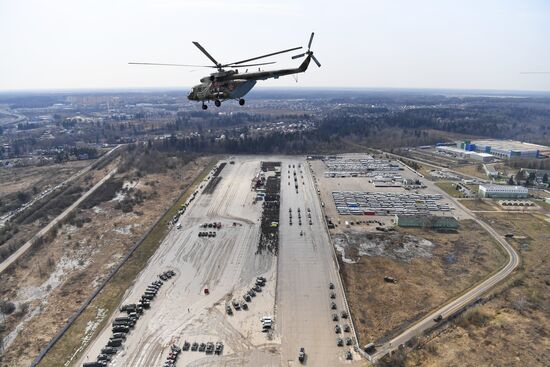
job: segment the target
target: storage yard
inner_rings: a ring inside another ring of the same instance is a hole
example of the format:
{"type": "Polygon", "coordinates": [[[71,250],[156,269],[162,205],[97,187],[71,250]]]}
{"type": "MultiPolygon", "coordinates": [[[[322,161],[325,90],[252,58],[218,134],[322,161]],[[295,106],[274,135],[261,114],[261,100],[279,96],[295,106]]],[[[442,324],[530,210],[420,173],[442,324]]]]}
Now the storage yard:
{"type": "Polygon", "coordinates": [[[388,171],[369,170],[362,177],[349,175],[343,176],[327,174],[338,170],[337,161],[347,170],[349,166],[348,156],[353,161],[361,160],[358,154],[338,156],[331,160],[331,166],[326,165],[327,160],[313,160],[309,161],[325,213],[332,240],[338,252],[338,260],[360,347],[373,343],[368,349],[372,351],[419,319],[427,313],[497,269],[505,262],[505,258],[490,235],[471,219],[471,215],[454,202],[449,196],[432,182],[400,163],[402,169],[394,172],[400,176],[395,182],[421,182],[415,189],[400,185],[377,186],[372,177],[387,175],[388,171]],[[397,222],[402,222],[398,228],[397,222]]]}
{"type": "Polygon", "coordinates": [[[448,204],[438,204],[443,199],[443,195],[439,194],[410,194],[363,192],[344,192],[334,191],[332,195],[337,210],[340,215],[382,215],[405,214],[427,214],[435,212],[450,212],[453,208],[448,204]]]}
{"type": "Polygon", "coordinates": [[[399,163],[393,160],[385,159],[377,159],[369,155],[350,155],[345,157],[328,157],[323,160],[328,170],[324,175],[332,176],[330,175],[337,172],[340,177],[346,177],[343,175],[348,175],[352,177],[368,176],[374,172],[378,172],[399,171],[403,169],[399,163]]]}
{"type": "Polygon", "coordinates": [[[197,366],[201,365],[240,366],[265,366],[298,365],[300,361],[313,366],[334,366],[344,363],[364,363],[352,349],[355,339],[327,232],[324,228],[323,216],[309,169],[303,159],[239,157],[215,173],[216,187],[204,184],[209,193],[198,191],[179,218],[175,218],[173,228],[125,296],[119,310],[112,315],[105,326],[87,347],[76,365],[104,360],[108,366],[197,366]],[[295,223],[288,219],[290,211],[295,215],[295,223]],[[251,187],[254,178],[259,178],[261,182],[251,187]]]}
{"type": "Polygon", "coordinates": [[[378,158],[362,154],[349,154],[322,160],[310,160],[309,163],[314,173],[316,183],[325,213],[334,225],[332,232],[339,233],[345,228],[346,222],[353,226],[358,226],[365,230],[375,230],[375,223],[379,223],[389,226],[393,225],[393,215],[397,214],[453,216],[459,219],[470,218],[460,207],[456,207],[440,188],[431,181],[426,179],[401,163],[396,161],[378,158]],[[368,166],[371,170],[365,172],[363,176],[348,175],[342,176],[326,174],[335,170],[344,169],[348,170],[350,166],[354,168],[368,166]],[[365,161],[374,161],[377,165],[357,164],[365,161]],[[386,177],[384,182],[378,181],[374,177],[386,177]],[[375,171],[374,166],[381,167],[382,171],[375,171]],[[392,179],[387,179],[392,175],[397,175],[392,179]]]}

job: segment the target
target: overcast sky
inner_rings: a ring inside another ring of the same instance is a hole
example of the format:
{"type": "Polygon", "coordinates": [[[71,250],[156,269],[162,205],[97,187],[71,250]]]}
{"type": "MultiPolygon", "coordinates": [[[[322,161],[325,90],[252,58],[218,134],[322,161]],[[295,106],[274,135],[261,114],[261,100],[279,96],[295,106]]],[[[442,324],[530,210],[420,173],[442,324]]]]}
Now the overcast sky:
{"type": "MultiPolygon", "coordinates": [[[[550,90],[550,74],[519,74],[523,71],[550,71],[550,0],[448,0],[361,0],[306,0],[212,0],[0,0],[0,90],[88,88],[161,87],[187,87],[195,84],[210,70],[127,65],[128,61],[204,64],[210,62],[190,43],[197,40],[219,61],[230,62],[281,49],[306,45],[311,30],[317,32],[312,46],[323,67],[319,69],[312,63],[309,70],[298,77],[298,85],[292,76],[264,82],[265,86],[436,88],[531,90],[550,90]]],[[[274,58],[277,67],[287,67],[299,64],[287,54],[274,58]]]]}

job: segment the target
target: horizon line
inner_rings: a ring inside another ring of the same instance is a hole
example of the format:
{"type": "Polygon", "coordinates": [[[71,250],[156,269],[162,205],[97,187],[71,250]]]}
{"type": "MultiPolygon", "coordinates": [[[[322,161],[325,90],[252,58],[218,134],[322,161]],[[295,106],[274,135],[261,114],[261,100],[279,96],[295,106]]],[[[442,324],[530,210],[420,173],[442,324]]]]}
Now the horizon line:
{"type": "MultiPolygon", "coordinates": [[[[294,90],[299,91],[311,90],[328,91],[377,91],[381,92],[390,91],[413,91],[417,92],[428,91],[437,92],[488,93],[495,94],[510,93],[533,94],[550,94],[550,89],[546,90],[501,89],[481,88],[463,88],[419,87],[357,87],[335,86],[304,87],[300,86],[283,86],[279,87],[275,86],[257,86],[254,90],[259,91],[271,90],[274,91],[290,91],[294,90]]],[[[5,89],[0,89],[0,94],[26,94],[39,93],[54,94],[71,93],[100,92],[135,92],[158,91],[175,91],[179,90],[186,91],[192,86],[178,86],[144,87],[88,87],[66,88],[36,88],[9,90],[5,89]]]]}

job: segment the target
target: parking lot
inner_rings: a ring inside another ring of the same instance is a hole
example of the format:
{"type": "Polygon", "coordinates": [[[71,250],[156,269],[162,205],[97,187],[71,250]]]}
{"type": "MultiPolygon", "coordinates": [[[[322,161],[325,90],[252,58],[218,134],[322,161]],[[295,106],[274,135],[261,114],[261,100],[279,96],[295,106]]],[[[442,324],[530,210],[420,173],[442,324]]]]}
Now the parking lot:
{"type": "MultiPolygon", "coordinates": [[[[335,228],[331,229],[331,233],[340,233],[345,227],[345,221],[352,222],[362,230],[375,232],[378,224],[369,224],[367,220],[373,220],[382,223],[386,226],[394,225],[392,212],[398,209],[406,209],[422,211],[428,210],[430,206],[436,209],[440,207],[449,209],[431,211],[431,214],[440,215],[451,215],[460,219],[470,218],[461,208],[454,205],[448,195],[431,181],[424,178],[402,164],[403,170],[395,171],[371,171],[363,176],[327,177],[326,173],[329,169],[323,160],[310,160],[308,162],[314,176],[316,186],[319,190],[325,213],[335,223],[335,228]],[[345,196],[343,192],[358,193],[363,198],[357,202],[357,207],[348,207],[346,200],[343,205],[336,205],[333,196],[333,192],[340,193],[345,196]],[[397,185],[380,185],[372,178],[379,174],[384,175],[398,174],[401,178],[396,180],[401,183],[397,185]],[[379,196],[379,207],[368,208],[364,211],[359,202],[366,203],[366,192],[369,198],[379,196]],[[421,182],[422,186],[414,189],[401,184],[403,179],[409,182],[421,182]],[[387,202],[390,213],[383,209],[382,202],[387,202]],[[408,202],[409,208],[400,201],[405,198],[408,202]],[[384,199],[387,195],[394,199],[390,200],[384,199]],[[344,210],[340,213],[337,206],[344,210]],[[417,199],[413,197],[419,195],[417,199]]],[[[360,154],[350,154],[349,156],[360,160],[360,154]]],[[[341,155],[345,158],[349,155],[341,155]]]]}
{"type": "Polygon", "coordinates": [[[441,213],[452,211],[455,208],[446,203],[440,203],[444,196],[440,194],[395,193],[381,192],[362,192],[340,191],[333,191],[332,196],[337,210],[340,215],[383,215],[406,214],[427,214],[440,212],[441,213]]]}
{"type": "MultiPolygon", "coordinates": [[[[223,352],[219,354],[194,351],[182,351],[177,361],[177,366],[186,366],[196,362],[202,365],[223,365],[229,361],[244,366],[279,365],[280,357],[268,351],[271,344],[277,346],[277,339],[268,340],[268,335],[261,330],[260,317],[274,314],[276,267],[276,258],[270,254],[256,254],[259,237],[259,222],[262,205],[254,202],[255,193],[250,190],[250,180],[259,167],[259,160],[242,158],[232,165],[227,164],[220,174],[221,178],[212,193],[199,193],[186,212],[179,220],[181,227],[174,226],[146,267],[124,297],[123,304],[137,303],[149,285],[165,271],[173,270],[175,275],[164,284],[150,303],[150,309],[146,310],[128,334],[123,346],[108,366],[162,366],[171,352],[173,345],[183,347],[185,342],[203,344],[223,342],[223,352]],[[257,276],[266,277],[266,284],[250,303],[246,311],[235,311],[231,317],[226,314],[225,305],[235,299],[242,300],[243,295],[254,285],[257,276]],[[220,228],[202,228],[205,223],[220,223],[220,228]],[[215,237],[199,236],[199,232],[217,232],[215,237]]],[[[112,332],[111,323],[122,314],[116,311],[103,330],[87,349],[79,364],[94,360],[108,342],[112,332]]]]}
{"type": "MultiPolygon", "coordinates": [[[[257,201],[257,193],[251,190],[251,180],[259,173],[261,158],[240,157],[224,167],[211,193],[199,192],[183,214],[123,298],[122,305],[142,303],[142,298],[147,295],[148,306],[129,327],[125,337],[108,366],[162,366],[177,357],[175,366],[298,366],[300,348],[304,348],[304,364],[312,366],[335,366],[346,362],[346,353],[353,348],[345,343],[354,343],[350,322],[340,317],[345,309],[342,289],[320,206],[309,169],[305,167],[305,160],[285,157],[263,157],[267,160],[282,162],[278,258],[271,251],[258,251],[261,231],[262,201],[257,201]],[[296,168],[298,190],[292,177],[288,175],[288,164],[302,165],[303,170],[296,168]],[[302,224],[289,222],[289,208],[297,215],[299,207],[303,216],[302,224]],[[160,287],[156,283],[165,272],[173,273],[160,287]],[[337,337],[342,339],[342,346],[337,345],[337,337]],[[339,321],[333,321],[333,314],[337,314],[339,321]],[[329,289],[329,283],[334,283],[334,289],[329,289]],[[342,329],[336,334],[336,324],[342,329]],[[257,283],[260,276],[264,281],[257,283]]],[[[127,317],[127,311],[117,311],[109,319],[99,334],[90,344],[77,365],[96,360],[113,338],[113,322],[127,322],[118,319],[127,317]]],[[[353,353],[352,357],[356,362],[359,356],[353,353]]]]}

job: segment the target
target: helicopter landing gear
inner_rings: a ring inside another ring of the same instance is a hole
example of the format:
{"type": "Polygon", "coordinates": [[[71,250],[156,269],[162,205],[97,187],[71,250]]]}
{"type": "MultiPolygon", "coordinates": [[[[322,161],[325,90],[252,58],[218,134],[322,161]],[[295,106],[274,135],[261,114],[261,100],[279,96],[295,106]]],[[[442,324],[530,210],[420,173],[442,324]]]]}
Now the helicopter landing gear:
{"type": "Polygon", "coordinates": [[[245,104],[245,100],[241,98],[240,100],[239,98],[239,105],[242,106],[245,104]]]}
{"type": "Polygon", "coordinates": [[[221,105],[221,101],[219,100],[215,100],[215,102],[214,102],[216,107],[220,107],[221,105]]]}
{"type": "Polygon", "coordinates": [[[203,103],[202,105],[202,109],[205,110],[209,107],[207,105],[203,103]]]}

